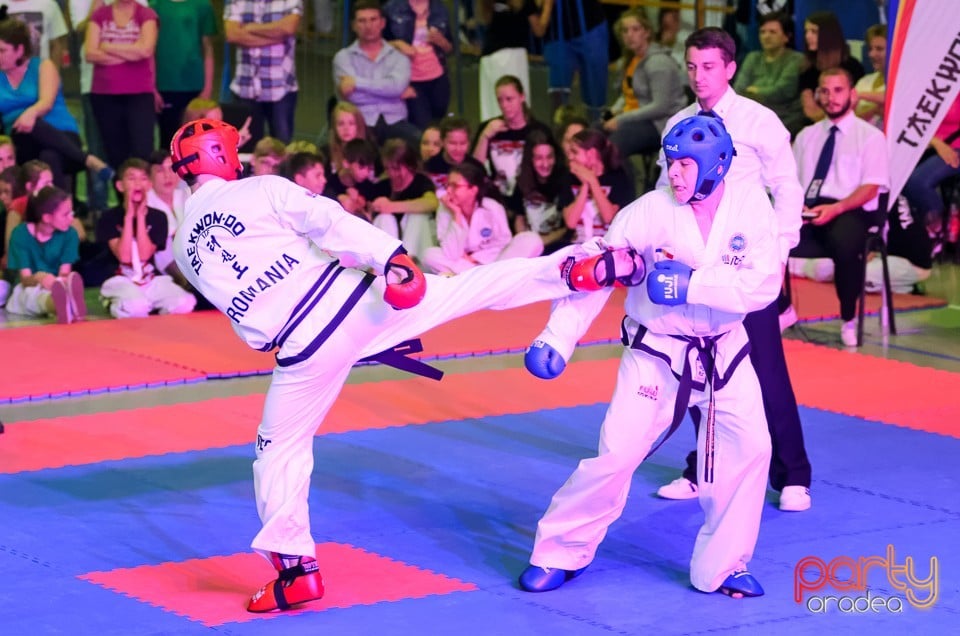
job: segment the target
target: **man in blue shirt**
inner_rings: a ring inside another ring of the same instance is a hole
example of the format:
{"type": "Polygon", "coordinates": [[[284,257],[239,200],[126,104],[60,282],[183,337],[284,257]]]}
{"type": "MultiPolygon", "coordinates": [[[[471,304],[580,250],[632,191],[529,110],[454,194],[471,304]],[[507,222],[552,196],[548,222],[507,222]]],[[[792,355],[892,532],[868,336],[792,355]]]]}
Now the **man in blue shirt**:
{"type": "Polygon", "coordinates": [[[410,60],[382,38],[382,33],[387,23],[377,0],[360,0],[353,7],[352,27],[357,38],[351,45],[337,52],[333,61],[333,71],[336,90],[339,97],[356,105],[381,144],[388,139],[396,137],[404,139],[414,147],[418,147],[420,131],[407,120],[408,112],[404,99],[410,96],[410,60]]]}

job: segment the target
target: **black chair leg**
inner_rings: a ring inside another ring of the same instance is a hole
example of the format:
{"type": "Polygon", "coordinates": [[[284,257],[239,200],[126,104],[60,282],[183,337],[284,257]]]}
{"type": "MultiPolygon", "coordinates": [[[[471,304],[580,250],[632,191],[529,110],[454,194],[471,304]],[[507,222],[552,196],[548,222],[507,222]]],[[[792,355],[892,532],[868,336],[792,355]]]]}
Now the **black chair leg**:
{"type": "Polygon", "coordinates": [[[857,347],[861,346],[863,342],[864,323],[865,315],[866,287],[866,268],[867,258],[870,253],[872,240],[868,239],[863,255],[864,262],[863,275],[858,303],[857,320],[857,347]]]}
{"type": "MultiPolygon", "coordinates": [[[[867,243],[864,253],[865,266],[868,255],[873,251],[878,252],[881,259],[883,276],[883,297],[880,310],[881,330],[883,326],[884,312],[886,312],[887,327],[891,335],[896,335],[895,317],[893,305],[892,290],[889,270],[887,249],[885,243],[881,240],[877,240],[870,238],[867,243]]],[[[866,265],[864,271],[863,283],[861,287],[858,310],[857,341],[858,346],[862,345],[865,315],[866,285],[866,265]]]]}
{"type": "Polygon", "coordinates": [[[878,246],[881,254],[884,283],[884,289],[886,296],[886,307],[881,307],[881,313],[885,309],[887,313],[887,325],[890,335],[896,335],[895,314],[893,306],[893,296],[888,263],[888,255],[886,245],[882,243],[878,246]]]}

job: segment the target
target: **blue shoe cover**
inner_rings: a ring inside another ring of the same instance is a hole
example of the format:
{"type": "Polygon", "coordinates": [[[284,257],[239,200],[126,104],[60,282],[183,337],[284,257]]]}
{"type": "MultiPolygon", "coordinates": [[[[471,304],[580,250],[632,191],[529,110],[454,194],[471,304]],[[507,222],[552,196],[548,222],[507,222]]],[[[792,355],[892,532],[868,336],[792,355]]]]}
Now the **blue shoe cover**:
{"type": "Polygon", "coordinates": [[[749,597],[758,597],[764,595],[764,590],[755,577],[745,570],[739,570],[729,575],[723,582],[718,590],[723,593],[734,598],[749,597]]]}
{"type": "Polygon", "coordinates": [[[521,588],[529,592],[544,592],[553,590],[558,588],[568,581],[580,575],[587,567],[572,571],[556,568],[546,568],[530,565],[524,571],[519,578],[519,583],[521,588]]]}

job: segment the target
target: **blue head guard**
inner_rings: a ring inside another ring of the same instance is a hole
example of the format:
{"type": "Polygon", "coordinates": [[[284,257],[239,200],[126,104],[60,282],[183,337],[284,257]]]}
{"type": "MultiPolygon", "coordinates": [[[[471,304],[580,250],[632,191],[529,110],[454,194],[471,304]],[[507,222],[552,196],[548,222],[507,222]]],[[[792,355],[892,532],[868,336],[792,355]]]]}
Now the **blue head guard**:
{"type": "Polygon", "coordinates": [[[676,124],[665,136],[663,140],[664,154],[668,161],[691,157],[698,166],[698,173],[694,196],[690,200],[702,200],[711,194],[727,174],[735,152],[732,139],[719,119],[711,116],[700,115],[687,118],[676,124]]]}

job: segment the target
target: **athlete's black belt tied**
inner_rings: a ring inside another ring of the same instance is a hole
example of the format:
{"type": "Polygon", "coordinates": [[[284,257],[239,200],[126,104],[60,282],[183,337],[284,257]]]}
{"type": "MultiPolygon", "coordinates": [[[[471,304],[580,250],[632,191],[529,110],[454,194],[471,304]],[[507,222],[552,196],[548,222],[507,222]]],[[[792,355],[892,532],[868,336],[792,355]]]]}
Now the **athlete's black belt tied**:
{"type": "Polygon", "coordinates": [[[362,359],[358,362],[377,362],[404,371],[439,381],[443,377],[444,372],[417,359],[409,357],[410,354],[423,352],[422,340],[417,338],[402,342],[390,349],[362,359]]]}
{"type": "Polygon", "coordinates": [[[725,378],[717,374],[716,363],[717,343],[725,334],[697,337],[669,334],[671,338],[684,341],[686,345],[682,370],[679,374],[673,371],[672,361],[669,355],[642,343],[642,339],[648,330],[644,325],[638,324],[636,333],[632,339],[626,329],[626,316],[621,324],[621,341],[623,345],[635,350],[642,351],[665,362],[677,380],[678,384],[673,417],[669,428],[664,436],[647,454],[647,458],[657,451],[670,436],[678,429],[689,406],[692,389],[709,391],[709,402],[707,416],[707,451],[705,459],[704,482],[713,482],[714,418],[715,403],[714,392],[722,388],[743,359],[749,354],[749,342],[741,349],[730,363],[725,378]],[[705,383],[694,382],[690,352],[695,349],[705,375],[705,383]]]}

